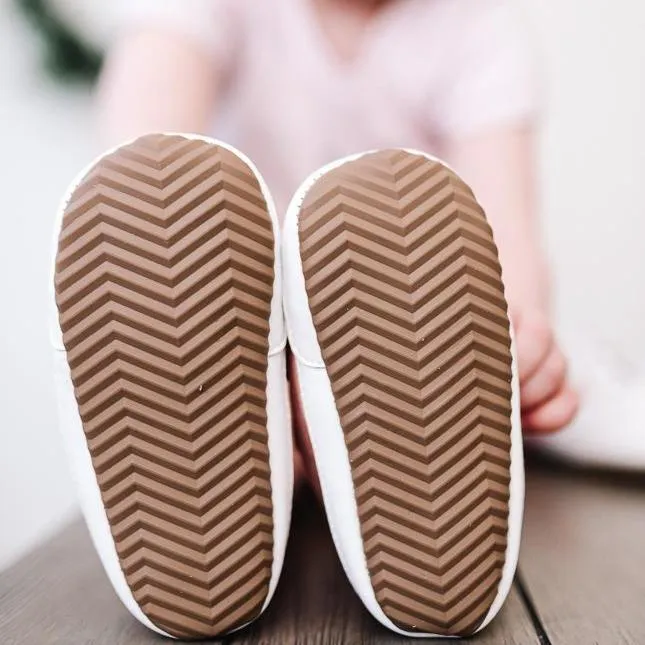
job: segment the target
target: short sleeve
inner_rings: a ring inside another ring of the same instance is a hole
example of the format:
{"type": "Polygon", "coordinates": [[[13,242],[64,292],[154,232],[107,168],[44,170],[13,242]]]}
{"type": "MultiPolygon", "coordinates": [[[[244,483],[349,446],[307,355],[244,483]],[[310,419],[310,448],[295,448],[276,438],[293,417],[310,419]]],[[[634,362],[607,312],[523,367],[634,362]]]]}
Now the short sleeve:
{"type": "Polygon", "coordinates": [[[205,51],[220,65],[224,66],[230,62],[238,36],[240,26],[235,0],[117,0],[115,4],[116,16],[116,34],[133,28],[144,27],[158,27],[178,33],[190,39],[205,51]]]}
{"type": "Polygon", "coordinates": [[[442,77],[433,101],[434,125],[442,136],[462,136],[471,135],[490,127],[520,124],[538,118],[541,107],[539,98],[541,86],[538,71],[536,51],[528,29],[515,0],[457,0],[453,6],[451,42],[442,77]]]}

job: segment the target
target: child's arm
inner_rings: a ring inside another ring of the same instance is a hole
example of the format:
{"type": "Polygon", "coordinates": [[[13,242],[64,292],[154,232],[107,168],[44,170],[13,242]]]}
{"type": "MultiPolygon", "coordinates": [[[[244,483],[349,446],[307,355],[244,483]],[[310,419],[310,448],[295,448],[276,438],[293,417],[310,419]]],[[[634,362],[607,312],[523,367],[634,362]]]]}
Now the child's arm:
{"type": "Polygon", "coordinates": [[[577,410],[578,397],[566,379],[566,361],[553,335],[549,310],[549,277],[541,246],[536,214],[535,159],[535,136],[530,126],[494,129],[484,134],[448,141],[446,151],[448,159],[472,187],[486,211],[494,231],[500,254],[509,305],[515,328],[521,387],[523,425],[528,431],[547,432],[559,429],[572,420],[577,410]]]}
{"type": "Polygon", "coordinates": [[[104,144],[115,145],[142,134],[157,131],[190,132],[205,133],[213,117],[217,88],[217,67],[209,54],[184,35],[153,28],[148,30],[142,29],[128,32],[117,42],[109,53],[101,76],[98,99],[99,130],[104,144]]]}

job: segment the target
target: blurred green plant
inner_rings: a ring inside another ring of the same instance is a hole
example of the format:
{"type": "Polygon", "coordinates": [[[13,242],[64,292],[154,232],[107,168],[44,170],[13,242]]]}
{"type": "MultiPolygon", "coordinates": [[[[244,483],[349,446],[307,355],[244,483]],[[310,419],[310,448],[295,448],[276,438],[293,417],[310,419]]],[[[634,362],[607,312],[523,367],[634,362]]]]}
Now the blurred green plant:
{"type": "Polygon", "coordinates": [[[102,58],[101,53],[83,41],[56,13],[53,7],[45,0],[12,0],[18,9],[26,16],[29,21],[38,31],[44,43],[44,64],[47,70],[58,79],[69,81],[76,81],[93,82],[98,75],[101,66],[102,58]]]}

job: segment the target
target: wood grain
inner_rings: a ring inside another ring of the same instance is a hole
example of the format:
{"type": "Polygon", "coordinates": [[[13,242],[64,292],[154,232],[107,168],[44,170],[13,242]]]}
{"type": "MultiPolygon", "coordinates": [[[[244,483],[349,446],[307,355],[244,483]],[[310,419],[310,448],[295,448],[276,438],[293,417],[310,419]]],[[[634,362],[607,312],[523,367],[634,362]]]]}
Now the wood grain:
{"type": "MultiPolygon", "coordinates": [[[[158,644],[161,640],[131,617],[116,598],[94,552],[84,525],[79,520],[54,539],[0,576],[0,642],[4,645],[75,645],[87,643],[94,645],[133,645],[158,644]]],[[[301,495],[295,510],[294,524],[284,572],[275,598],[266,614],[252,627],[227,638],[224,642],[251,645],[293,644],[312,645],[366,644],[391,645],[410,642],[381,627],[366,611],[350,587],[339,564],[321,511],[313,497],[301,495]]],[[[514,589],[503,612],[484,633],[468,641],[452,640],[455,644],[468,642],[477,645],[537,645],[539,641],[518,594],[514,589]]]]}
{"type": "Polygon", "coordinates": [[[635,478],[584,474],[563,470],[546,469],[542,468],[529,468],[524,536],[520,568],[524,584],[548,638],[554,644],[642,645],[645,641],[645,477],[635,478]]]}

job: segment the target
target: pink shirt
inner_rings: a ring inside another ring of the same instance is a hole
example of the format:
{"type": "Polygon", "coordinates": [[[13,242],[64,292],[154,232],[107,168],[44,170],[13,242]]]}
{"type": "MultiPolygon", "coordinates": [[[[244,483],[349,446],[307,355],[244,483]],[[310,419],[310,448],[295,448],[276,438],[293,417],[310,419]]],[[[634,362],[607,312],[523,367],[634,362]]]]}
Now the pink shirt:
{"type": "Polygon", "coordinates": [[[128,26],[138,23],[155,24],[188,35],[212,56],[222,75],[222,89],[211,133],[236,146],[255,161],[273,191],[279,208],[284,210],[294,190],[309,173],[335,158],[369,149],[398,146],[418,148],[440,156],[445,138],[469,136],[495,126],[517,124],[535,117],[538,92],[531,49],[513,0],[393,0],[370,24],[360,53],[351,63],[342,62],[323,33],[310,0],[124,0],[123,19],[128,26]]]}

